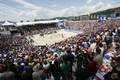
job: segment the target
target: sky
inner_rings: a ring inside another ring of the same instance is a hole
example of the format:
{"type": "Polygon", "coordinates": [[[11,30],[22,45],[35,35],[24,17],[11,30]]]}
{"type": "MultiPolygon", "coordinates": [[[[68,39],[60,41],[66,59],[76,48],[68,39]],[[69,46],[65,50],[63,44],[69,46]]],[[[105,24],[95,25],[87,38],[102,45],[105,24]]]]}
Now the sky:
{"type": "Polygon", "coordinates": [[[98,11],[107,9],[111,8],[120,7],[120,0],[0,0],[0,21],[8,20],[13,21],[20,22],[18,21],[24,20],[22,21],[27,21],[27,20],[31,21],[35,19],[46,19],[56,17],[60,17],[65,16],[63,17],[74,16],[78,16],[83,14],[87,14],[98,11]]]}

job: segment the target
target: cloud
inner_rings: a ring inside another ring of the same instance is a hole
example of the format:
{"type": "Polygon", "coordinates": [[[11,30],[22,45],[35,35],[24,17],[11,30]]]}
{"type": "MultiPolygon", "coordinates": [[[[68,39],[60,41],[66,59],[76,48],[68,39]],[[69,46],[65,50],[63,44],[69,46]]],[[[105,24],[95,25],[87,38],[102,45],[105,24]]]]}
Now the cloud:
{"type": "Polygon", "coordinates": [[[15,9],[4,4],[0,3],[0,20],[5,20],[12,19],[16,19],[18,17],[16,15],[18,14],[18,10],[15,9]]]}
{"type": "Polygon", "coordinates": [[[52,7],[57,7],[57,5],[55,4],[53,4],[52,7]]]}
{"type": "MultiPolygon", "coordinates": [[[[52,10],[44,7],[38,6],[34,4],[27,2],[24,0],[12,0],[24,6],[24,8],[27,8],[27,11],[24,11],[24,9],[21,13],[21,15],[25,15],[23,14],[26,13],[26,16],[30,16],[30,15],[34,17],[34,18],[37,17],[38,17],[38,14],[42,19],[43,17],[42,18],[43,14],[45,19],[46,18],[49,17],[47,18],[51,17],[52,14],[50,13],[54,13],[56,12],[52,10]],[[45,18],[45,16],[46,16],[46,17],[45,18]]],[[[56,6],[55,4],[54,6],[56,6]]],[[[53,17],[53,16],[52,15],[52,17],[53,17]]]]}
{"type": "Polygon", "coordinates": [[[94,0],[87,0],[87,3],[90,3],[94,0]]]}
{"type": "Polygon", "coordinates": [[[90,6],[92,5],[86,5],[79,7],[75,7],[75,6],[67,8],[62,10],[63,13],[64,11],[63,16],[67,16],[65,15],[70,16],[75,15],[75,16],[83,14],[86,14],[97,11],[103,7],[100,6],[104,6],[104,3],[102,2],[98,2],[97,4],[90,6]]]}
{"type": "Polygon", "coordinates": [[[47,18],[57,17],[64,16],[77,16],[83,14],[87,14],[89,13],[98,11],[103,10],[110,8],[116,7],[120,6],[120,4],[119,3],[115,5],[114,5],[110,3],[104,4],[106,3],[101,2],[101,1],[96,4],[92,5],[86,5],[88,4],[81,6],[73,6],[59,10],[54,10],[40,6],[38,6],[32,3],[30,3],[24,0],[12,0],[14,1],[21,6],[22,4],[22,8],[20,8],[12,7],[2,3],[0,3],[0,20],[11,20],[16,21],[25,20],[23,21],[30,20],[38,19],[47,18]]]}
{"type": "Polygon", "coordinates": [[[27,2],[24,0],[12,0],[22,5],[26,8],[34,9],[41,8],[31,3],[27,2]]]}
{"type": "Polygon", "coordinates": [[[92,10],[97,11],[103,7],[105,7],[103,2],[98,2],[98,4],[91,6],[92,10]]]}

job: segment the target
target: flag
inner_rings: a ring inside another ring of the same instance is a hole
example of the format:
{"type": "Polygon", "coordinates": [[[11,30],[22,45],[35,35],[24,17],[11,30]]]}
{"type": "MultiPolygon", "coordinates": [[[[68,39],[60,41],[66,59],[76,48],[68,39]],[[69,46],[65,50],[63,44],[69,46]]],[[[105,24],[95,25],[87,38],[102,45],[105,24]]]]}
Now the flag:
{"type": "Polygon", "coordinates": [[[56,51],[58,52],[56,53],[60,55],[62,53],[60,51],[56,51]]]}

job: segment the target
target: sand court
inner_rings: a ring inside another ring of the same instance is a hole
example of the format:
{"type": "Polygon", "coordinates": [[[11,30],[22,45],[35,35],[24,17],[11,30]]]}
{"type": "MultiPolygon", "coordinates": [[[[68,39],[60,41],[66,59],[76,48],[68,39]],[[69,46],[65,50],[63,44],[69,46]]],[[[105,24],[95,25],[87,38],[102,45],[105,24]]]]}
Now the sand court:
{"type": "MultiPolygon", "coordinates": [[[[45,36],[40,36],[40,34],[32,35],[34,36],[30,37],[34,42],[33,41],[33,45],[37,46],[40,45],[44,45],[48,44],[46,45],[51,45],[57,42],[59,42],[68,38],[76,35],[80,33],[80,32],[78,33],[70,32],[63,29],[59,30],[58,29],[57,33],[49,34],[43,35],[45,36]]],[[[29,36],[26,38],[29,39],[29,36]]],[[[82,33],[83,32],[81,32],[81,33],[82,33]]]]}

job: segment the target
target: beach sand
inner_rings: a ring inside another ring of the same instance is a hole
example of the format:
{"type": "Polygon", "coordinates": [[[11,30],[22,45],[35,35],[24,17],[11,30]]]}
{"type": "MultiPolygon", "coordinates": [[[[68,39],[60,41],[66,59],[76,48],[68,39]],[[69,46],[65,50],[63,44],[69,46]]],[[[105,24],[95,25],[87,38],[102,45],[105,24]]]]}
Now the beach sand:
{"type": "MultiPolygon", "coordinates": [[[[64,40],[70,37],[77,35],[79,33],[70,32],[66,31],[64,29],[58,30],[57,33],[49,34],[43,35],[45,36],[40,36],[40,34],[32,35],[34,36],[30,38],[34,41],[33,44],[34,45],[36,46],[41,45],[47,45],[45,44],[50,45],[51,45],[57,42],[63,41],[64,40]]],[[[26,38],[29,39],[29,37],[26,38]]]]}

